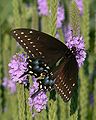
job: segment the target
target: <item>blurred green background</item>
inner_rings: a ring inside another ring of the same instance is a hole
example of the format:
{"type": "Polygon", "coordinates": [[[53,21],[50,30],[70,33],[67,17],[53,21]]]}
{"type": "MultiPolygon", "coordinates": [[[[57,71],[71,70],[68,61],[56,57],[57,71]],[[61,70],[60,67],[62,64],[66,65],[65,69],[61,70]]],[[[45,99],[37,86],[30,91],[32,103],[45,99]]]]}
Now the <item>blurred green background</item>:
{"type": "MultiPolygon", "coordinates": [[[[79,71],[79,79],[78,96],[78,100],[76,99],[76,95],[72,97],[74,98],[68,103],[64,103],[62,99],[58,96],[57,100],[55,102],[51,101],[49,101],[49,105],[48,110],[44,110],[34,118],[32,118],[32,112],[31,114],[28,104],[27,106],[28,91],[24,89],[24,87],[20,85],[17,85],[17,93],[12,95],[10,94],[9,90],[5,89],[2,85],[3,80],[5,77],[9,78],[8,71],[8,64],[11,58],[16,52],[23,51],[16,43],[16,42],[10,35],[10,30],[19,27],[23,27],[32,28],[46,32],[52,34],[54,37],[54,35],[57,30],[60,36],[60,37],[63,41],[64,37],[62,31],[62,29],[56,29],[55,25],[50,23],[54,23],[54,16],[52,16],[52,18],[44,16],[38,16],[37,0],[0,0],[0,120],[40,120],[70,120],[96,120],[96,0],[83,0],[84,9],[83,14],[80,18],[81,26],[81,30],[84,37],[87,56],[84,65],[79,71]],[[52,29],[47,27],[50,26],[50,24],[53,25],[52,29]],[[53,29],[53,33],[52,32],[53,29]]],[[[62,25],[66,25],[69,21],[69,4],[71,0],[61,0],[61,4],[64,5],[65,13],[65,19],[62,25]]],[[[58,0],[48,0],[49,4],[51,1],[52,3],[51,8],[53,13],[57,10],[56,9],[52,7],[53,6],[55,6],[58,0]]]]}

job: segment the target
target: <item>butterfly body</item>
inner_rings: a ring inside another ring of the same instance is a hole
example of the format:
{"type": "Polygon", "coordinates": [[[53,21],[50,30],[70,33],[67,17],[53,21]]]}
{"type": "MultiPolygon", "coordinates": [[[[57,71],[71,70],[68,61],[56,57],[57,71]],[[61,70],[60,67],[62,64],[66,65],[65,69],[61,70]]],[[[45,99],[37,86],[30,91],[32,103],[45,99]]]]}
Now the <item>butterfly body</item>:
{"type": "Polygon", "coordinates": [[[69,101],[72,95],[73,90],[77,83],[78,75],[78,65],[75,56],[75,49],[70,50],[67,46],[55,38],[47,34],[35,30],[29,29],[22,28],[18,29],[15,29],[11,31],[12,36],[15,38],[18,43],[22,46],[29,56],[28,67],[28,72],[34,74],[38,77],[42,74],[45,76],[44,80],[42,83],[43,86],[47,86],[49,83],[49,89],[51,85],[53,86],[63,99],[65,102],[69,101]],[[46,81],[45,78],[49,76],[50,78],[50,79],[46,81]],[[54,81],[52,84],[52,81],[50,83],[50,80],[52,80],[54,81]],[[39,63],[38,61],[39,59],[39,63]]]}

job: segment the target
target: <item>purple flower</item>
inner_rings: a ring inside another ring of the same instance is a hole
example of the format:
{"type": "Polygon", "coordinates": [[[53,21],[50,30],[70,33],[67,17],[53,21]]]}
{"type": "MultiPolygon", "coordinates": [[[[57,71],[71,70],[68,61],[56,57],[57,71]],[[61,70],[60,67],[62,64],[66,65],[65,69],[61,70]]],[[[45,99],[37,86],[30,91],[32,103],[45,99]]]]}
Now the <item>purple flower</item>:
{"type": "Polygon", "coordinates": [[[42,15],[47,16],[48,15],[48,11],[47,0],[38,0],[37,3],[38,1],[38,5],[39,15],[42,15]]]}
{"type": "Polygon", "coordinates": [[[32,87],[30,87],[30,97],[28,99],[29,100],[29,105],[31,107],[31,111],[34,108],[37,112],[41,112],[43,109],[46,109],[47,101],[49,100],[47,99],[46,92],[42,90],[38,92],[37,92],[39,88],[39,83],[37,82],[37,79],[35,77],[33,77],[33,86],[32,87]],[[37,93],[36,92],[37,92],[37,93]],[[33,96],[32,96],[33,95],[33,96]]]}
{"type": "Polygon", "coordinates": [[[78,8],[80,11],[80,15],[84,14],[83,13],[83,0],[75,0],[76,3],[78,8]]]}
{"type": "Polygon", "coordinates": [[[27,75],[23,77],[19,78],[22,74],[24,74],[25,71],[27,71],[27,61],[26,63],[27,56],[24,54],[17,54],[12,57],[11,61],[8,66],[9,66],[9,69],[10,79],[14,82],[24,83],[22,82],[26,83],[24,82],[27,81],[27,75]]]}
{"type": "Polygon", "coordinates": [[[3,81],[2,86],[3,84],[4,88],[8,88],[12,94],[16,92],[16,83],[11,80],[9,80],[6,78],[4,78],[3,81]]]}
{"type": "Polygon", "coordinates": [[[61,28],[62,26],[62,22],[63,22],[65,18],[64,13],[64,7],[63,6],[59,6],[57,10],[57,28],[61,28]]]}
{"type": "Polygon", "coordinates": [[[86,54],[84,45],[84,41],[83,37],[79,35],[75,37],[75,36],[72,35],[72,32],[70,27],[69,26],[68,31],[65,32],[65,39],[67,47],[72,50],[72,48],[74,48],[75,46],[76,50],[75,53],[76,51],[75,56],[79,67],[81,67],[86,57],[86,54]]]}

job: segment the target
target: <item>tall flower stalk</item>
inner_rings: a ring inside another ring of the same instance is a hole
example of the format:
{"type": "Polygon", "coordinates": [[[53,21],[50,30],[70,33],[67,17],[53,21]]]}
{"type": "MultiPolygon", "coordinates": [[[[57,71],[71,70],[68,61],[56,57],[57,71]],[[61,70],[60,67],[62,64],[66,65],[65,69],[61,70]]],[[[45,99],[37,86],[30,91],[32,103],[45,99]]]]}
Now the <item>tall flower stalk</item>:
{"type": "MultiPolygon", "coordinates": [[[[95,77],[94,82],[94,88],[93,95],[94,97],[93,106],[94,104],[93,109],[93,115],[92,120],[94,120],[96,117],[96,111],[95,113],[96,109],[96,71],[94,71],[94,79],[95,77]]],[[[94,56],[96,56],[96,10],[95,12],[95,45],[94,52],[94,56]]],[[[96,70],[96,57],[94,60],[94,67],[96,70]]]]}
{"type": "MultiPolygon", "coordinates": [[[[64,21],[65,17],[64,11],[64,7],[59,5],[59,1],[56,6],[53,5],[55,5],[52,0],[51,2],[47,0],[41,0],[43,1],[39,0],[38,1],[38,7],[39,15],[42,16],[48,16],[49,18],[50,21],[50,18],[51,20],[52,18],[51,22],[49,21],[51,23],[49,24],[53,26],[55,24],[56,24],[56,28],[58,29],[62,27],[62,22],[64,21]],[[53,22],[52,23],[53,18],[50,17],[52,16],[55,15],[54,18],[54,21],[56,18],[56,22],[57,23],[53,22]],[[56,9],[56,13],[55,14],[53,9],[53,11],[51,11],[51,7],[54,7],[52,8],[56,9]],[[57,10],[56,8],[57,6],[57,10]],[[53,15],[51,15],[52,13],[53,15]]],[[[50,27],[51,27],[50,25],[49,28],[50,27]]]]}
{"type": "MultiPolygon", "coordinates": [[[[86,57],[85,47],[84,44],[84,40],[83,36],[80,35],[80,16],[78,8],[76,3],[73,1],[71,4],[69,18],[70,16],[70,24],[66,30],[67,30],[67,34],[65,31],[65,41],[67,42],[66,44],[69,49],[71,49],[75,47],[76,51],[75,49],[75,55],[79,68],[81,67],[84,62],[84,61],[86,57]]],[[[79,88],[77,88],[79,87],[75,88],[72,99],[70,105],[70,115],[71,113],[70,119],[78,119],[78,94],[79,88]]]]}
{"type": "Polygon", "coordinates": [[[75,1],[80,12],[80,15],[83,15],[83,0],[75,0],[75,1]]]}
{"type": "MultiPolygon", "coordinates": [[[[88,88],[89,86],[89,82],[88,84],[89,80],[88,82],[89,78],[88,80],[89,76],[89,70],[87,71],[87,68],[86,70],[87,72],[85,74],[85,71],[84,66],[80,71],[80,80],[81,78],[80,83],[80,115],[82,120],[83,120],[87,119],[88,115],[88,108],[89,110],[88,104],[89,100],[88,102],[89,92],[88,94],[89,90],[88,88]],[[85,100],[86,98],[86,102],[85,100]]],[[[83,0],[83,14],[82,18],[83,16],[82,21],[82,28],[81,26],[82,30],[82,33],[84,37],[85,43],[85,47],[88,51],[89,47],[89,9],[90,1],[85,1],[83,0]]],[[[88,59],[86,59],[86,64],[88,61],[88,59]]]]}
{"type": "MultiPolygon", "coordinates": [[[[49,0],[48,3],[49,17],[49,23],[48,23],[50,27],[49,28],[50,33],[49,31],[49,33],[53,36],[57,35],[56,34],[56,28],[57,14],[58,0],[51,0],[53,1],[49,0]]],[[[49,120],[55,120],[56,118],[55,119],[57,107],[56,105],[56,101],[55,103],[52,101],[50,101],[49,104],[50,104],[49,109],[49,120]]]]}
{"type": "MultiPolygon", "coordinates": [[[[1,41],[2,40],[2,36],[0,36],[0,85],[1,86],[0,89],[0,94],[1,98],[0,103],[0,107],[1,109],[0,110],[2,114],[4,112],[5,104],[5,91],[3,86],[2,86],[4,74],[3,67],[3,43],[5,43],[1,41]]],[[[0,34],[3,32],[1,31],[0,30],[1,33],[0,34]]],[[[2,29],[1,28],[1,30],[2,30],[2,29]]]]}

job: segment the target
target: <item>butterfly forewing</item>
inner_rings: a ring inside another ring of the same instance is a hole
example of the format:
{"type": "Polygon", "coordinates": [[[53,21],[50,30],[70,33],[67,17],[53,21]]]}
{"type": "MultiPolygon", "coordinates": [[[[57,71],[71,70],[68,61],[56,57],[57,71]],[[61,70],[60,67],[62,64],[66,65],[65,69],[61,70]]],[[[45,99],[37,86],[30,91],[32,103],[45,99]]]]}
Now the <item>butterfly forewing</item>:
{"type": "Polygon", "coordinates": [[[61,64],[59,67],[59,69],[53,72],[53,74],[55,81],[55,88],[65,102],[69,101],[72,96],[73,91],[76,85],[77,85],[78,73],[78,66],[75,58],[71,53],[71,58],[70,56],[65,64],[61,64]]]}
{"type": "Polygon", "coordinates": [[[47,34],[34,30],[30,29],[26,29],[22,28],[23,29],[15,29],[11,31],[12,36],[16,39],[16,40],[24,49],[28,54],[33,56],[36,57],[37,57],[44,60],[44,62],[50,66],[51,66],[57,62],[64,54],[68,48],[61,42],[55,38],[47,34]]]}

